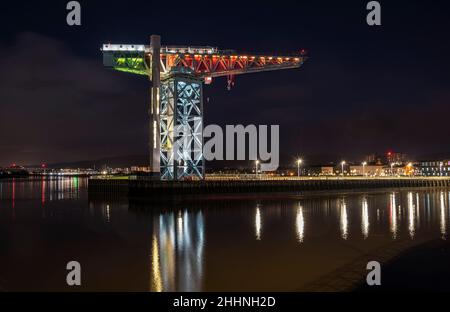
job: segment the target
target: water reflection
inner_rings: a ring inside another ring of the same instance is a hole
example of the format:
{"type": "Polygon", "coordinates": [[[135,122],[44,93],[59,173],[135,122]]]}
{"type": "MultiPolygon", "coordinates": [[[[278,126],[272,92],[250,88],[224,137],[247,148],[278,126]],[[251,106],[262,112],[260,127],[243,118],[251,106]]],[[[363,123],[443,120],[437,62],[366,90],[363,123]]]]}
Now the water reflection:
{"type": "MultiPolygon", "coordinates": [[[[408,240],[412,245],[429,239],[446,239],[449,225],[449,190],[402,190],[395,192],[361,192],[353,194],[334,194],[330,195],[252,198],[227,200],[211,199],[184,203],[138,204],[127,199],[123,201],[87,198],[86,180],[69,178],[62,181],[38,178],[28,182],[18,180],[0,181],[0,224],[5,243],[0,250],[0,255],[5,267],[13,267],[15,272],[21,272],[15,265],[29,259],[38,262],[43,272],[50,273],[60,266],[60,258],[68,258],[76,254],[83,255],[91,275],[87,277],[98,290],[109,290],[110,284],[115,286],[114,290],[188,291],[231,290],[259,290],[259,287],[267,287],[267,280],[280,280],[280,285],[292,282],[287,290],[294,289],[317,273],[318,277],[329,268],[334,270],[338,261],[352,261],[352,257],[388,246],[394,240],[408,240]],[[102,284],[106,271],[115,273],[102,284]],[[60,257],[49,257],[53,253],[65,253],[60,257]]],[[[5,280],[17,282],[17,289],[26,285],[28,275],[17,276],[3,269],[0,273],[5,280]]],[[[54,284],[51,289],[58,289],[61,284],[54,284]]]]}
{"type": "Polygon", "coordinates": [[[446,217],[444,192],[440,192],[439,202],[440,204],[440,228],[442,236],[442,239],[446,239],[447,232],[446,221],[446,217]]]}
{"type": "Polygon", "coordinates": [[[152,240],[152,254],[151,258],[152,264],[151,286],[150,290],[156,292],[162,292],[163,288],[161,276],[160,260],[159,253],[159,247],[158,240],[155,235],[153,235],[152,240]]]}
{"type": "Polygon", "coordinates": [[[26,179],[21,179],[17,178],[0,180],[0,201],[11,200],[11,206],[14,207],[16,203],[16,199],[40,200],[39,204],[44,205],[50,201],[69,199],[78,199],[80,196],[80,189],[87,187],[87,179],[81,179],[77,177],[33,177],[26,179]]]}
{"type": "Polygon", "coordinates": [[[261,240],[261,229],[262,225],[261,216],[260,205],[258,204],[256,208],[255,217],[255,234],[256,240],[261,240]]]}
{"type": "Polygon", "coordinates": [[[204,219],[201,211],[194,213],[180,210],[176,213],[172,212],[161,213],[154,221],[153,228],[151,254],[151,285],[150,290],[155,292],[166,291],[198,291],[202,290],[203,272],[204,234],[204,219]]]}
{"type": "Polygon", "coordinates": [[[110,206],[108,203],[106,206],[106,222],[109,223],[110,221],[110,206]]]}
{"type": "Polygon", "coordinates": [[[415,223],[416,219],[415,214],[416,214],[414,202],[413,194],[412,192],[408,192],[407,197],[408,221],[408,228],[411,239],[413,239],[415,234],[415,223]]]}
{"type": "Polygon", "coordinates": [[[296,218],[296,223],[295,221],[296,229],[297,239],[299,243],[302,243],[304,239],[304,225],[303,208],[300,204],[297,209],[296,218]]]}
{"type": "Polygon", "coordinates": [[[369,225],[370,225],[369,221],[368,202],[366,197],[363,197],[362,202],[361,225],[362,233],[365,240],[368,237],[369,233],[369,225]]]}
{"type": "Polygon", "coordinates": [[[44,206],[46,199],[46,181],[45,177],[42,177],[41,182],[41,202],[42,206],[44,206]]]}
{"type": "Polygon", "coordinates": [[[12,180],[12,219],[15,220],[15,207],[16,191],[16,181],[14,177],[12,180]]]}
{"type": "Polygon", "coordinates": [[[420,204],[419,195],[420,194],[416,193],[416,215],[417,223],[417,227],[420,228],[421,221],[420,218],[421,215],[420,210],[420,204]]]}
{"type": "Polygon", "coordinates": [[[397,211],[396,200],[396,196],[395,192],[394,192],[389,195],[389,208],[390,214],[389,212],[390,218],[390,229],[393,239],[396,239],[397,237],[397,211]]]}
{"type": "Polygon", "coordinates": [[[340,210],[340,223],[341,235],[342,239],[347,240],[348,236],[348,221],[347,208],[346,203],[344,197],[341,201],[340,210]]]}

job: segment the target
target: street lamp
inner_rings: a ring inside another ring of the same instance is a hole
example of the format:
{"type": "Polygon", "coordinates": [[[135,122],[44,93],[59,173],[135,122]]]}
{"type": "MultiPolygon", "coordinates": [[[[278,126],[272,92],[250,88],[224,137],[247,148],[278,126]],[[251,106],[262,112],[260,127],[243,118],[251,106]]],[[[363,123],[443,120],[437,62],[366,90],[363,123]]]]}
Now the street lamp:
{"type": "Polygon", "coordinates": [[[394,165],[393,161],[390,165],[391,169],[391,176],[395,176],[394,175],[393,167],[394,165]]]}
{"type": "Polygon", "coordinates": [[[362,164],[363,168],[363,176],[365,176],[365,167],[367,164],[367,162],[363,162],[362,164]]]}
{"type": "Polygon", "coordinates": [[[440,166],[439,164],[440,168],[440,176],[442,176],[442,172],[443,162],[440,162],[440,166]]]}
{"type": "Polygon", "coordinates": [[[255,163],[255,176],[257,179],[258,175],[258,168],[259,160],[256,160],[255,163]]]}
{"type": "Polygon", "coordinates": [[[300,166],[302,163],[302,159],[298,159],[297,162],[298,176],[299,178],[300,176],[300,166]]]}
{"type": "Polygon", "coordinates": [[[343,161],[341,163],[342,172],[342,176],[344,176],[344,166],[346,163],[347,162],[343,161]]]}

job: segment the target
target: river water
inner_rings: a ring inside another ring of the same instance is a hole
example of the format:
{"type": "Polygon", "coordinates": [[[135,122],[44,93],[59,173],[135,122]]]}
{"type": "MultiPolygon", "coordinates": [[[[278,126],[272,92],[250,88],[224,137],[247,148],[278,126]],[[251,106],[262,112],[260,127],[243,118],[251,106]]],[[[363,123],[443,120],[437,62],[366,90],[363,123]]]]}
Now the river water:
{"type": "Polygon", "coordinates": [[[339,278],[339,269],[368,254],[376,260],[396,242],[406,242],[408,246],[431,240],[447,238],[450,224],[449,189],[410,190],[386,190],[382,191],[323,194],[267,194],[249,197],[221,197],[165,204],[121,199],[101,199],[88,196],[86,178],[43,178],[6,180],[0,181],[0,289],[11,291],[33,291],[74,290],[66,285],[66,263],[77,260],[81,266],[82,285],[75,290],[104,291],[289,291],[308,290],[309,286],[329,275],[339,278]]]}

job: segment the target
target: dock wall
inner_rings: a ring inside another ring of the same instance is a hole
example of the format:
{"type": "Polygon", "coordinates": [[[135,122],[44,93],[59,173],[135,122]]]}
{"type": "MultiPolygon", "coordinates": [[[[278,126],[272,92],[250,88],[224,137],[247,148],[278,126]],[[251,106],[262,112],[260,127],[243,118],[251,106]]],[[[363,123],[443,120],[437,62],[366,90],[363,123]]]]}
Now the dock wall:
{"type": "Polygon", "coordinates": [[[90,193],[119,194],[133,196],[173,196],[184,195],[238,193],[292,192],[338,190],[367,189],[396,188],[439,188],[450,187],[450,179],[440,178],[409,178],[348,179],[307,179],[275,180],[214,180],[192,181],[158,181],[141,179],[137,180],[91,179],[88,185],[90,193]]]}

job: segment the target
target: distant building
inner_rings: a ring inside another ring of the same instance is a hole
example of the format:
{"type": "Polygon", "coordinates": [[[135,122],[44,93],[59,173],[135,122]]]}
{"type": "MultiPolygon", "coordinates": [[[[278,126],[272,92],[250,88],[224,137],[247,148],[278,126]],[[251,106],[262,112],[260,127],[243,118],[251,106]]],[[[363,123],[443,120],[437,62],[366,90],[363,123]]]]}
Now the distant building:
{"type": "Polygon", "coordinates": [[[384,166],[384,172],[386,176],[410,176],[419,175],[420,173],[418,169],[419,167],[417,163],[413,163],[411,162],[406,164],[392,163],[389,165],[384,166]]]}
{"type": "Polygon", "coordinates": [[[0,168],[0,177],[16,177],[27,176],[29,173],[24,167],[20,166],[18,166],[14,164],[14,165],[11,166],[6,168],[0,168]]]}
{"type": "Polygon", "coordinates": [[[448,160],[432,161],[421,161],[419,164],[419,171],[421,175],[426,176],[450,176],[450,160],[446,159],[448,160]]]}
{"type": "Polygon", "coordinates": [[[150,170],[148,166],[133,166],[129,169],[131,169],[131,172],[135,173],[142,172],[150,172],[150,170]]]}
{"type": "Polygon", "coordinates": [[[396,163],[401,164],[405,163],[407,160],[407,155],[402,153],[395,152],[391,152],[391,151],[386,154],[386,159],[388,164],[396,163]]]}
{"type": "Polygon", "coordinates": [[[321,166],[321,175],[325,176],[329,175],[333,175],[333,171],[334,167],[332,166],[321,166]]]}
{"type": "Polygon", "coordinates": [[[367,155],[365,158],[365,162],[366,161],[368,165],[382,165],[383,163],[383,157],[379,155],[374,153],[374,154],[367,155]]]}
{"type": "Polygon", "coordinates": [[[311,166],[305,167],[303,171],[305,175],[310,176],[329,176],[334,175],[334,166],[332,165],[315,165],[311,166]]]}
{"type": "Polygon", "coordinates": [[[384,169],[383,165],[364,165],[366,166],[360,165],[351,165],[350,164],[349,169],[351,175],[360,176],[380,176],[384,175],[384,169]]]}

